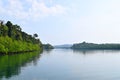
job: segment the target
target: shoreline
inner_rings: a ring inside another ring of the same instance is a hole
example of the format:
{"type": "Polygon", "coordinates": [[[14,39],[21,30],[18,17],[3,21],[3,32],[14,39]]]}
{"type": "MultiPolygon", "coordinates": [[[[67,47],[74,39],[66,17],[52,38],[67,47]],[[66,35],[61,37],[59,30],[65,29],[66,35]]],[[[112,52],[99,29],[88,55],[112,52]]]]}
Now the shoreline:
{"type": "Polygon", "coordinates": [[[0,52],[0,55],[8,55],[19,54],[32,52],[39,51],[41,52],[43,50],[31,50],[29,51],[24,51],[12,52],[0,52]]]}

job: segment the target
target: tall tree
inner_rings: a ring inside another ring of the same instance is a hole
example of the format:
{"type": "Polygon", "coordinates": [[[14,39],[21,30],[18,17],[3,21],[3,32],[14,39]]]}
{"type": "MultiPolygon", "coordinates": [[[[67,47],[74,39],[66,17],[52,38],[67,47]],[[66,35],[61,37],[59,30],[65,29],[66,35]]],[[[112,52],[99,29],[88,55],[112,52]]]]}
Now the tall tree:
{"type": "Polygon", "coordinates": [[[11,37],[12,37],[12,23],[9,21],[7,21],[6,26],[8,26],[8,36],[11,37]]]}

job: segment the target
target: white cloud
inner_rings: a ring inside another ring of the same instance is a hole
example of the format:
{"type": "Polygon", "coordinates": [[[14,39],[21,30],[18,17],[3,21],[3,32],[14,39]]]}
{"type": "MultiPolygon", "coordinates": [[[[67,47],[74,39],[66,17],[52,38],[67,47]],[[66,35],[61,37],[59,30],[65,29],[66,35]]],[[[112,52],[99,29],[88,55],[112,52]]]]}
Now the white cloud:
{"type": "Polygon", "coordinates": [[[36,1],[35,0],[32,4],[32,6],[29,10],[29,14],[30,16],[34,15],[33,18],[47,16],[51,15],[64,14],[66,9],[60,5],[56,5],[49,7],[46,6],[44,2],[40,3],[39,3],[36,1]]]}
{"type": "Polygon", "coordinates": [[[31,18],[36,20],[37,19],[42,18],[40,17],[52,16],[66,13],[66,8],[61,5],[58,4],[54,5],[48,7],[45,2],[46,1],[31,0],[4,0],[0,1],[0,14],[8,15],[16,18],[23,19],[31,19],[31,18]],[[8,3],[3,2],[5,1],[8,3]],[[7,6],[4,6],[5,5],[7,6]]]}

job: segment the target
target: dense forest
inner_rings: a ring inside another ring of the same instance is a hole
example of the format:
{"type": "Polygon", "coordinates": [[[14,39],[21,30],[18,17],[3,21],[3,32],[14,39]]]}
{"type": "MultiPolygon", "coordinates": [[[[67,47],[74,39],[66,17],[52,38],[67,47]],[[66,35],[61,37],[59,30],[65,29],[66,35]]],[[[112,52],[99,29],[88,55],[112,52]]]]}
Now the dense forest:
{"type": "Polygon", "coordinates": [[[70,48],[75,49],[120,49],[120,44],[102,44],[88,43],[84,42],[82,43],[72,44],[74,45],[70,48]]]}
{"type": "Polygon", "coordinates": [[[27,32],[22,31],[22,29],[19,25],[15,24],[15,26],[11,21],[7,21],[7,23],[4,23],[4,21],[0,20],[0,53],[6,54],[11,53],[24,52],[31,51],[42,50],[42,45],[41,41],[37,38],[38,36],[36,33],[32,35],[25,33],[27,32]]]}

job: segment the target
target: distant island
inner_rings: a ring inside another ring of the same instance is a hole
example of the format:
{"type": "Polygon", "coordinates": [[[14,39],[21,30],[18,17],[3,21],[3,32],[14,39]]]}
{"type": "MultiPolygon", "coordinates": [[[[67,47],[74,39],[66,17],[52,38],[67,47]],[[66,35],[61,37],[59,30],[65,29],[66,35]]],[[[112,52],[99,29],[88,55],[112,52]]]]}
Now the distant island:
{"type": "Polygon", "coordinates": [[[54,49],[54,47],[50,44],[43,44],[43,49],[54,49]]]}
{"type": "Polygon", "coordinates": [[[38,50],[42,50],[42,45],[41,41],[37,38],[38,36],[36,33],[32,35],[29,34],[21,30],[23,29],[18,25],[16,24],[14,25],[11,21],[7,21],[7,23],[4,23],[4,21],[0,20],[0,54],[9,54],[23,52],[29,52],[38,50]]]}
{"type": "Polygon", "coordinates": [[[83,43],[72,44],[74,45],[70,48],[75,49],[120,49],[120,44],[109,44],[111,43],[107,44],[99,44],[91,43],[81,42],[83,43]]]}

